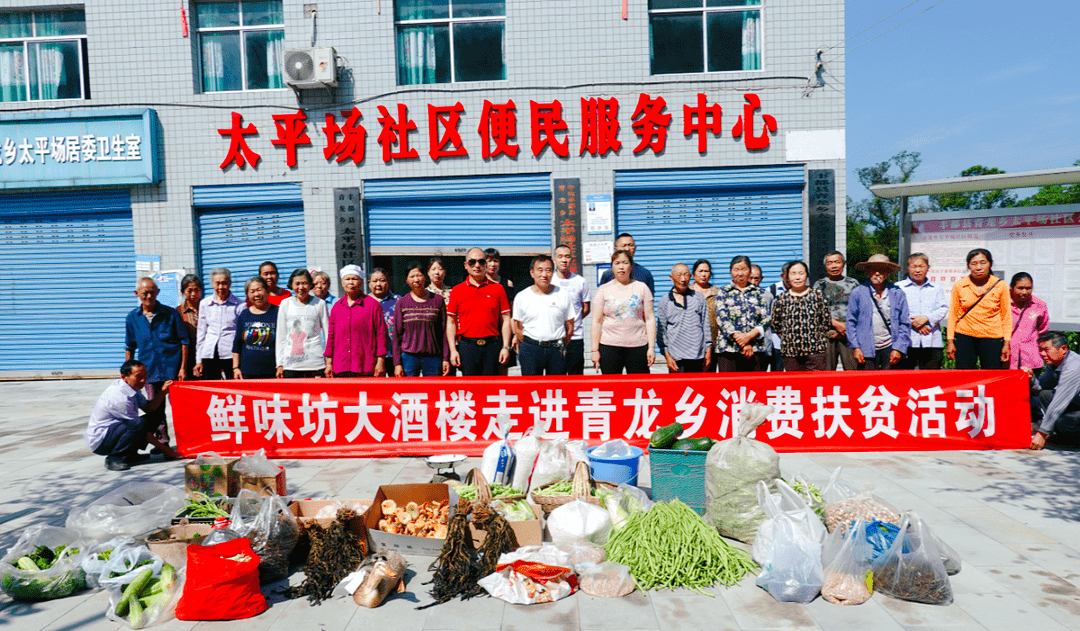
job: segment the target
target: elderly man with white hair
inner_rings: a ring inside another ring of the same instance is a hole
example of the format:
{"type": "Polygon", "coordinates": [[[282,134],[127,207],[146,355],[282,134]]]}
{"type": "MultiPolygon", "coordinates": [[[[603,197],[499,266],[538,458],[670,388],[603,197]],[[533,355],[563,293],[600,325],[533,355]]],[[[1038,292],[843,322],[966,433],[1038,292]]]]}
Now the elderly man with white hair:
{"type": "MultiPolygon", "coordinates": [[[[189,339],[188,329],[179,312],[158,302],[159,289],[153,278],[145,277],[138,281],[135,293],[141,305],[131,311],[126,318],[126,341],[125,362],[137,358],[146,366],[147,381],[151,388],[150,398],[160,392],[165,381],[184,380],[187,376],[184,369],[187,359],[189,339]]],[[[165,444],[170,441],[164,405],[146,414],[156,437],[165,444]]]]}
{"type": "Polygon", "coordinates": [[[327,377],[349,377],[384,376],[386,372],[386,362],[388,334],[382,308],[378,300],[363,293],[364,275],[363,269],[356,265],[348,265],[341,269],[340,274],[345,295],[337,300],[330,312],[326,348],[324,352],[327,377]]]}

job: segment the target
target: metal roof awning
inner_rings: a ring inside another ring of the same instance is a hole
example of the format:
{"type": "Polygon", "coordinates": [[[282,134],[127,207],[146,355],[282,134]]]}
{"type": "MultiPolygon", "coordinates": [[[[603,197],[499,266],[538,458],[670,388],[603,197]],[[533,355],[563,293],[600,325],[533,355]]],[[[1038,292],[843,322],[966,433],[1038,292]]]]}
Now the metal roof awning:
{"type": "Polygon", "coordinates": [[[1080,183],[1080,167],[1065,168],[1015,173],[949,178],[945,179],[895,184],[883,184],[870,186],[870,190],[875,196],[886,199],[940,194],[961,193],[989,190],[1036,187],[1080,183]]]}

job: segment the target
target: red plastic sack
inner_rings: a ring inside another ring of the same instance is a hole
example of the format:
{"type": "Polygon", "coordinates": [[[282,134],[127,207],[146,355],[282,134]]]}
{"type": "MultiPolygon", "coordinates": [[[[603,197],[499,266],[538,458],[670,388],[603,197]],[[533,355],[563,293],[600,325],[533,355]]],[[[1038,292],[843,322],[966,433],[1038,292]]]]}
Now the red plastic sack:
{"type": "Polygon", "coordinates": [[[177,619],[191,621],[244,619],[260,614],[269,607],[260,589],[259,571],[260,557],[254,553],[248,540],[241,538],[210,546],[191,545],[187,549],[187,579],[175,613],[177,619]]]}

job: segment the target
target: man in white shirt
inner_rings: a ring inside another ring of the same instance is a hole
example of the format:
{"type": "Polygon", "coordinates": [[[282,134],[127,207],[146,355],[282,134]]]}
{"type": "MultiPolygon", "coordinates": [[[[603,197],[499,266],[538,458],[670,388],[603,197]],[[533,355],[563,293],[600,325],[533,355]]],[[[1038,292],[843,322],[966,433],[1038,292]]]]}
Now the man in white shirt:
{"type": "Polygon", "coordinates": [[[571,248],[563,243],[555,248],[554,255],[556,272],[551,280],[552,284],[567,292],[570,299],[574,318],[574,330],[566,349],[566,375],[582,375],[584,371],[584,344],[583,319],[590,314],[591,299],[587,282],[584,277],[571,271],[570,266],[573,258],[571,248]]]}
{"type": "Polygon", "coordinates": [[[139,409],[150,412],[156,409],[162,404],[172,382],[165,381],[160,389],[156,389],[154,398],[148,401],[143,391],[147,382],[147,367],[137,360],[128,360],[120,367],[121,378],[112,383],[101,395],[95,405],[90,417],[84,440],[93,453],[106,456],[106,468],[115,471],[128,470],[131,465],[148,459],[150,455],[142,455],[138,452],[150,443],[162,451],[167,459],[179,458],[179,454],[158,440],[152,432],[156,427],[156,417],[149,415],[139,416],[139,409]]]}
{"type": "Polygon", "coordinates": [[[534,285],[518,293],[514,300],[512,322],[514,333],[519,343],[519,363],[522,376],[549,375],[566,375],[566,346],[574,330],[574,317],[568,292],[552,284],[554,264],[550,256],[541,253],[532,260],[530,270],[534,285]]]}
{"type": "Polygon", "coordinates": [[[908,278],[896,283],[904,292],[908,302],[911,322],[911,345],[907,355],[897,366],[903,369],[933,370],[942,368],[944,354],[941,324],[947,316],[949,308],[948,298],[943,288],[930,282],[927,277],[929,266],[928,257],[922,253],[914,253],[908,257],[907,264],[908,278]]]}

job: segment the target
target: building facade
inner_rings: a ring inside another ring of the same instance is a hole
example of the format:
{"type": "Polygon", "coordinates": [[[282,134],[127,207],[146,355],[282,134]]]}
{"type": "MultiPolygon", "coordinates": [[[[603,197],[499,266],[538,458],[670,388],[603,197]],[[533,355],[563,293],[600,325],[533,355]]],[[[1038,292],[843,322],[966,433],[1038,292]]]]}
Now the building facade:
{"type": "Polygon", "coordinates": [[[352,0],[147,3],[133,0],[6,0],[0,4],[0,324],[0,376],[113,373],[123,357],[123,316],[135,306],[134,280],[147,272],[232,270],[237,292],[265,259],[277,262],[284,279],[295,266],[333,271],[346,262],[386,268],[401,293],[406,262],[442,255],[452,282],[463,279],[462,258],[470,246],[499,248],[507,277],[528,285],[527,258],[566,241],[575,247],[578,269],[594,288],[618,232],[634,234],[639,258],[666,292],[671,264],[704,258],[714,262],[714,282],[727,283],[727,260],[743,253],[762,265],[767,283],[777,280],[782,262],[803,257],[812,263],[845,241],[843,1],[839,0],[624,0],[623,5],[579,0],[352,0]]]}

